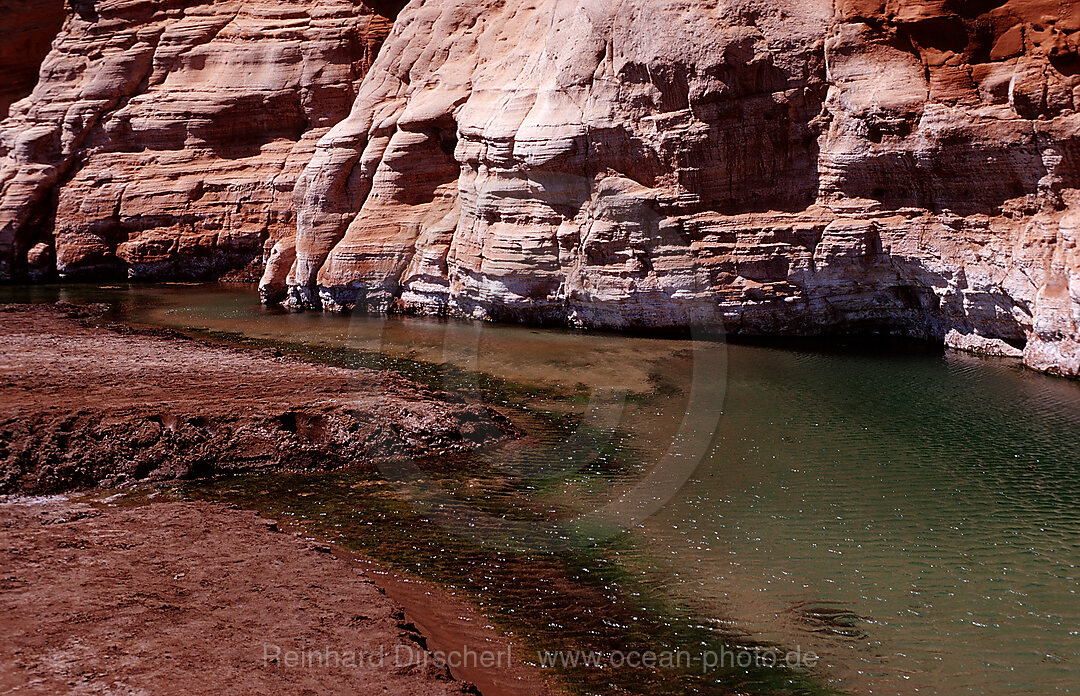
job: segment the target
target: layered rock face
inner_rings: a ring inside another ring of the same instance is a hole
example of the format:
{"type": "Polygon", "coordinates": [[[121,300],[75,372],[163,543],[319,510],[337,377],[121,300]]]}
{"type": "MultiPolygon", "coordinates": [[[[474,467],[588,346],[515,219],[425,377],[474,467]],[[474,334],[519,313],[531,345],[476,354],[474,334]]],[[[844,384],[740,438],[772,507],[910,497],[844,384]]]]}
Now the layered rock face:
{"type": "MultiPolygon", "coordinates": [[[[73,0],[31,97],[15,103],[0,130],[0,279],[60,277],[211,278],[265,261],[264,298],[332,309],[361,308],[616,328],[723,324],[730,332],[772,334],[881,331],[936,338],[965,349],[1024,356],[1029,366],[1080,375],[1080,56],[1080,5],[1060,0],[794,0],[626,0],[620,3],[499,0],[414,0],[400,13],[386,47],[379,49],[399,8],[391,2],[333,0],[245,3],[232,0],[73,0]]],[[[57,3],[1,3],[17,30],[0,63],[25,82],[49,28],[57,3]]]]}
{"type": "Polygon", "coordinates": [[[37,81],[40,66],[60,28],[64,18],[64,0],[0,0],[0,20],[4,28],[4,35],[0,45],[0,119],[6,117],[11,104],[29,95],[37,81]]]}
{"type": "Polygon", "coordinates": [[[249,264],[261,266],[264,241],[293,230],[292,188],[320,136],[348,113],[360,82],[390,29],[392,9],[351,0],[241,2],[234,0],[71,0],[70,14],[41,68],[41,78],[29,99],[16,103],[0,129],[0,278],[45,277],[57,272],[67,278],[124,275],[135,278],[213,278],[249,264]]]}
{"type": "Polygon", "coordinates": [[[881,330],[937,338],[965,348],[1009,354],[1024,350],[1028,365],[1068,374],[1080,373],[1080,170],[1077,157],[1080,132],[1080,4],[1046,0],[884,2],[874,1],[627,0],[620,3],[499,0],[414,0],[405,8],[357,98],[351,115],[323,138],[296,187],[298,234],[278,240],[261,286],[266,299],[334,309],[354,307],[615,328],[723,324],[732,332],[782,334],[881,330]]]}

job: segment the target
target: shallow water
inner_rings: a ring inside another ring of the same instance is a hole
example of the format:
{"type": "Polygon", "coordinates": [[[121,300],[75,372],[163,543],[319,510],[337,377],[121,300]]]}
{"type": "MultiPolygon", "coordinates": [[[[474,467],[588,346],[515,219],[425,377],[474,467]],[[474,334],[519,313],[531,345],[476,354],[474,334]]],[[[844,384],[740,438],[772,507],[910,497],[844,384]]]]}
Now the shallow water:
{"type": "MultiPolygon", "coordinates": [[[[220,286],[5,290],[7,301],[53,298],[109,302],[124,319],[209,333],[227,340],[256,340],[333,363],[392,366],[437,385],[517,409],[528,439],[453,462],[416,462],[372,475],[277,477],[221,482],[196,494],[240,499],[304,519],[353,545],[444,583],[473,589],[486,611],[538,646],[557,641],[559,647],[710,645],[709,634],[822,655],[813,677],[849,692],[883,694],[955,694],[1080,693],[1080,384],[1028,372],[1011,362],[923,350],[801,350],[418,319],[285,313],[261,309],[251,288],[220,286]]],[[[662,674],[622,679],[570,669],[568,679],[586,693],[709,691],[707,679],[662,674]]],[[[753,674],[743,687],[763,693],[808,687],[753,674]]]]}

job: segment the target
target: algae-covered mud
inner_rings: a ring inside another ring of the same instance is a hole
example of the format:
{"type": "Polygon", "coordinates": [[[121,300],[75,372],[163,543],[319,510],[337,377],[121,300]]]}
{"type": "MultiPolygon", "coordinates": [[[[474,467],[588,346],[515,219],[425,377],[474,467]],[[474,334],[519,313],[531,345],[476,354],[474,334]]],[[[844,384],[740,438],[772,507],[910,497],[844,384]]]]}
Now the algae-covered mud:
{"type": "MultiPolygon", "coordinates": [[[[1024,371],[1017,363],[908,347],[773,348],[679,338],[635,337],[393,317],[298,314],[262,309],[253,291],[222,286],[63,289],[69,301],[108,303],[112,319],[177,329],[209,340],[265,348],[337,366],[390,368],[422,383],[510,411],[522,436],[469,453],[401,461],[365,471],[247,476],[169,487],[174,495],[227,501],[293,520],[325,538],[462,593],[568,687],[580,693],[783,693],[972,694],[1073,693],[1080,682],[1080,604],[1076,596],[1080,546],[1080,384],[1024,371]],[[771,668],[774,658],[794,658],[794,669],[771,668]],[[640,496],[643,480],[661,494],[640,496]]],[[[56,290],[34,290],[39,299],[55,299],[56,290]]]]}

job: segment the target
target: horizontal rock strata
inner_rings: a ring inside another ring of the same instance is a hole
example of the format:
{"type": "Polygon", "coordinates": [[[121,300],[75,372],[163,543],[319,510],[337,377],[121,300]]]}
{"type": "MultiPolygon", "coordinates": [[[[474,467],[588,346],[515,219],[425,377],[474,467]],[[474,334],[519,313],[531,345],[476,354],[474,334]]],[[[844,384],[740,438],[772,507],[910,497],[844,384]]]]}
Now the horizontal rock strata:
{"type": "Polygon", "coordinates": [[[619,328],[723,324],[732,332],[775,334],[880,331],[951,340],[952,345],[1019,347],[1033,368],[1080,374],[1079,136],[1080,5],[1047,0],[890,2],[631,0],[622,3],[417,0],[406,6],[357,98],[352,114],[321,140],[296,189],[298,234],[279,242],[262,282],[265,298],[307,306],[443,313],[479,318],[619,328]]]}
{"type": "Polygon", "coordinates": [[[499,0],[415,0],[400,11],[392,3],[321,0],[282,2],[104,0],[74,3],[31,97],[15,104],[0,130],[0,279],[63,277],[206,278],[265,263],[262,288],[266,300],[333,309],[359,308],[614,328],[654,328],[709,323],[740,334],[814,334],[864,331],[902,333],[1007,355],[1020,349],[1030,367],[1080,375],[1080,166],[1077,159],[1080,128],[1080,6],[1059,0],[994,0],[990,2],[867,0],[629,0],[620,3],[499,0]]]}
{"type": "Polygon", "coordinates": [[[41,68],[41,78],[30,98],[16,104],[0,129],[0,278],[47,277],[55,273],[66,278],[124,275],[134,278],[211,278],[252,263],[261,267],[264,241],[294,228],[291,191],[318,138],[348,113],[360,82],[390,28],[390,20],[363,3],[344,0],[241,2],[237,0],[105,0],[70,3],[70,14],[41,68]]]}

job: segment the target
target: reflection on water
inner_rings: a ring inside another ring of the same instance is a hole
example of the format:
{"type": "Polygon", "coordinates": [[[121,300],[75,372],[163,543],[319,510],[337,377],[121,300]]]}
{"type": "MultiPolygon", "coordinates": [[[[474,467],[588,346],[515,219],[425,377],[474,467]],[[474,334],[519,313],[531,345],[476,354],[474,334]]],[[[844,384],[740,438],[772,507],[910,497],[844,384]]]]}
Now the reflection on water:
{"type": "MultiPolygon", "coordinates": [[[[709,633],[816,651],[824,657],[820,673],[845,691],[878,694],[973,694],[1074,693],[1080,690],[1080,384],[1026,372],[1011,362],[929,352],[803,351],[713,343],[701,354],[691,342],[417,319],[282,313],[259,309],[253,290],[197,286],[115,291],[66,290],[73,298],[107,300],[129,319],[271,341],[328,361],[385,364],[490,401],[520,407],[527,440],[455,462],[424,462],[420,468],[465,507],[484,512],[483,525],[501,520],[567,521],[609,503],[668,458],[694,456],[689,479],[661,509],[625,535],[563,553],[561,565],[548,554],[495,564],[499,549],[482,550],[467,581],[506,623],[519,611],[534,619],[515,627],[548,641],[641,645],[708,640],[709,633]],[[581,601],[542,603],[537,597],[576,594],[581,601]],[[547,612],[553,625],[541,631],[534,620],[547,612]],[[712,409],[703,409],[693,394],[708,393],[712,409]]],[[[321,523],[354,545],[387,556],[453,584],[462,564],[434,562],[441,553],[467,557],[459,537],[415,520],[395,535],[385,525],[420,513],[386,501],[402,498],[385,479],[342,478],[223,483],[216,494],[272,497],[286,512],[321,523]],[[371,521],[381,504],[391,506],[381,522],[371,521]],[[387,495],[372,503],[369,491],[388,488],[387,495]]],[[[634,685],[581,676],[582,691],[611,694],[634,685]]],[[[583,529],[554,525],[551,532],[570,550],[583,529]]],[[[670,692],[710,690],[700,679],[670,682],[670,692]]],[[[641,681],[640,693],[659,693],[667,677],[641,681]]],[[[755,676],[758,691],[782,689],[755,676]]]]}
{"type": "Polygon", "coordinates": [[[674,594],[696,604],[705,614],[730,611],[761,638],[784,640],[808,631],[824,638],[821,644],[849,688],[873,693],[1069,693],[1080,687],[1080,602],[1077,596],[1080,553],[1080,385],[1025,372],[1007,363],[956,355],[880,359],[854,355],[807,355],[732,348],[726,411],[714,451],[676,502],[650,521],[637,552],[674,594]],[[838,632],[827,631],[806,606],[836,606],[866,619],[838,632]]]}

